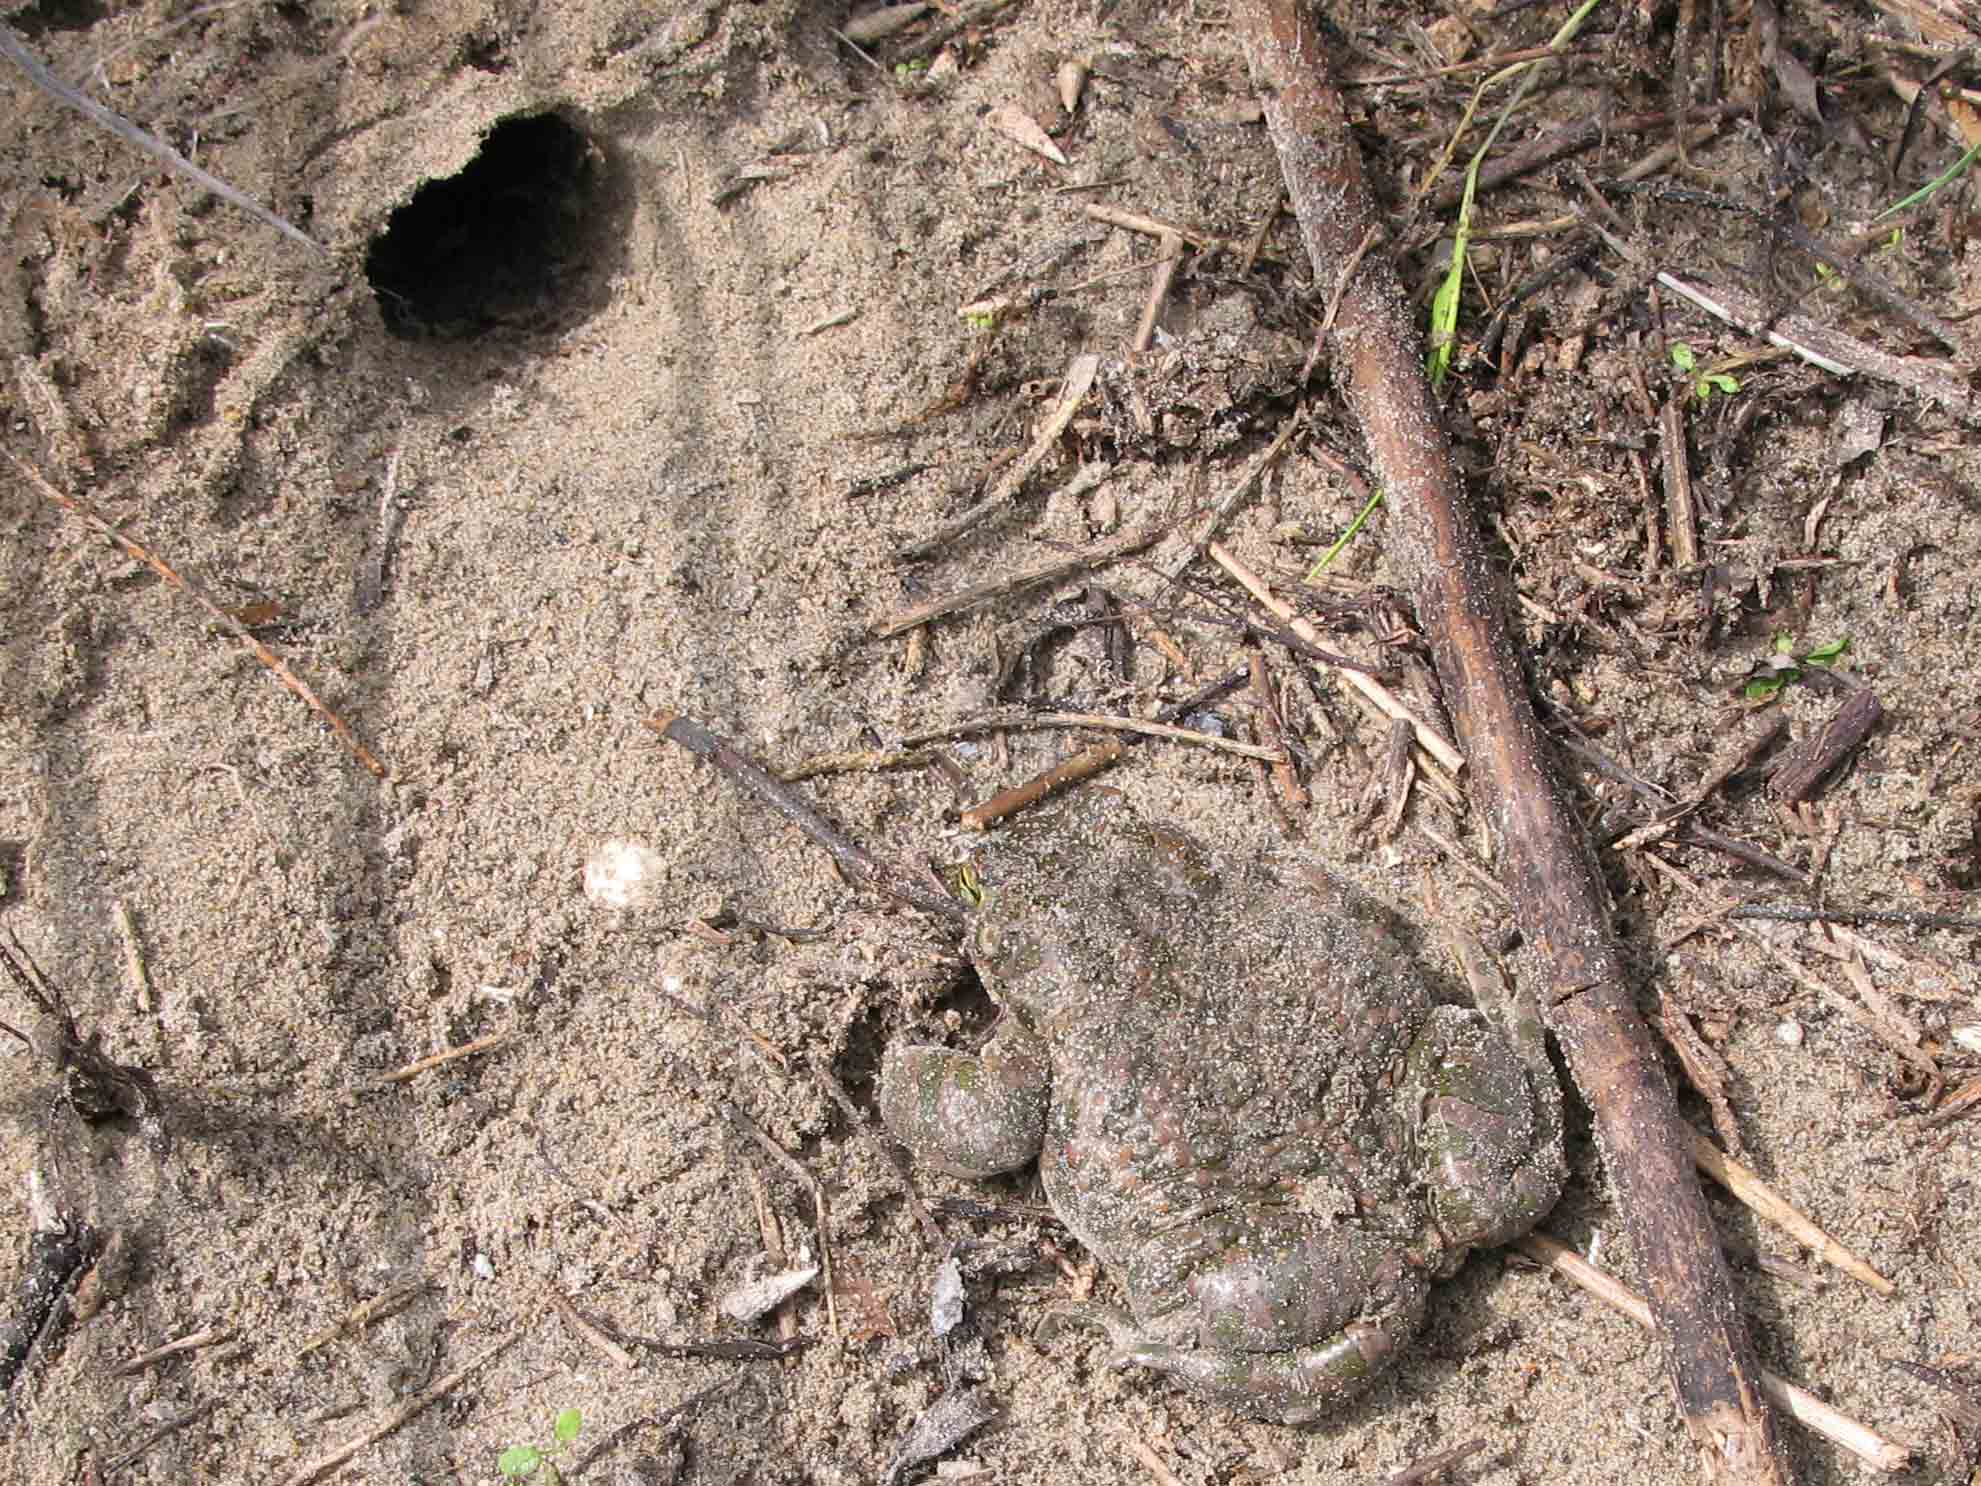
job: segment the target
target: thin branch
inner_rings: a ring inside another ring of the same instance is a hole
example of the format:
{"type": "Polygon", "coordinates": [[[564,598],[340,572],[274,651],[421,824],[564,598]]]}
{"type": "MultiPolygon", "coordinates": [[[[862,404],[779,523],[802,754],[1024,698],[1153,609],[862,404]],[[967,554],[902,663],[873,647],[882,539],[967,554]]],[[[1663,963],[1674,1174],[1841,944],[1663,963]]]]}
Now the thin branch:
{"type": "Polygon", "coordinates": [[[242,192],[193,163],[167,143],[67,84],[46,67],[11,29],[0,24],[0,53],[22,70],[34,84],[62,104],[78,112],[127,143],[148,154],[204,190],[223,199],[320,256],[328,256],[328,250],[286,220],[242,192]]]}
{"type": "Polygon", "coordinates": [[[387,771],[344,720],[328,707],[297,673],[197,585],[174,569],[167,561],[115,526],[88,501],[61,491],[10,450],[0,447],[0,453],[45,498],[67,509],[199,604],[218,625],[246,645],[285,687],[321,716],[357,760],[379,779],[387,778],[387,771]]]}
{"type": "MultiPolygon", "coordinates": [[[[1596,1118],[1611,1180],[1648,1288],[1672,1383],[1709,1481],[1787,1486],[1788,1472],[1760,1386],[1756,1362],[1704,1202],[1657,1046],[1638,1014],[1592,849],[1555,776],[1508,630],[1504,594],[1423,372],[1421,339],[1387,255],[1368,256],[1344,297],[1332,344],[1336,378],[1366,438],[1393,514],[1391,559],[1414,591],[1480,812],[1504,843],[1502,869],[1520,926],[1544,975],[1548,1021],[1596,1118]]],[[[1242,0],[1233,8],[1317,283],[1332,282],[1372,224],[1371,198],[1340,94],[1331,81],[1319,34],[1296,0],[1242,0]]]]}

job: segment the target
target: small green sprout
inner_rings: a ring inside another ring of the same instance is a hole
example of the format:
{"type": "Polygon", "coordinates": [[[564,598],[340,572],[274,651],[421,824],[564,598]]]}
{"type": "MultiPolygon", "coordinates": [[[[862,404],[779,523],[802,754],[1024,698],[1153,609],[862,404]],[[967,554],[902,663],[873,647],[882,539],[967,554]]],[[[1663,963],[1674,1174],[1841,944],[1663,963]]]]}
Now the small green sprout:
{"type": "Polygon", "coordinates": [[[505,1482],[541,1481],[546,1486],[559,1486],[561,1477],[552,1458],[566,1450],[577,1438],[582,1428],[582,1414],[577,1408],[561,1410],[553,1424],[554,1443],[544,1448],[526,1445],[513,1446],[503,1452],[498,1460],[498,1467],[505,1482]]]}
{"type": "Polygon", "coordinates": [[[1673,342],[1668,351],[1675,367],[1683,374],[1691,378],[1694,397],[1702,402],[1708,401],[1713,394],[1731,395],[1739,391],[1740,385],[1737,379],[1725,372],[1698,372],[1696,357],[1691,347],[1686,342],[1673,342]]]}
{"type": "Polygon", "coordinates": [[[1796,654],[1792,636],[1784,632],[1775,635],[1774,653],[1756,669],[1762,671],[1746,683],[1744,693],[1747,699],[1758,704],[1773,701],[1786,685],[1801,678],[1804,667],[1829,668],[1842,658],[1850,642],[1847,636],[1823,643],[1800,655],[1796,654]]]}
{"type": "Polygon", "coordinates": [[[972,332],[981,333],[991,330],[996,325],[996,315],[991,311],[968,311],[963,314],[964,323],[972,332]]]}
{"type": "Polygon", "coordinates": [[[983,907],[988,896],[987,888],[973,866],[966,862],[955,870],[955,888],[957,896],[961,898],[970,909],[978,910],[983,907]]]}

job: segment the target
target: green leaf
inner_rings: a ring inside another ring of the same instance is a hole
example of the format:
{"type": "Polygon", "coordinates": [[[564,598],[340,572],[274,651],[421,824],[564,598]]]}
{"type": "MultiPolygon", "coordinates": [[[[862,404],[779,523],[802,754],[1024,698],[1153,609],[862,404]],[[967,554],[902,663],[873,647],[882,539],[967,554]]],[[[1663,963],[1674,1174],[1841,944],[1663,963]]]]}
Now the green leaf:
{"type": "Polygon", "coordinates": [[[1712,391],[1717,391],[1725,395],[1731,395],[1739,391],[1739,382],[1732,375],[1725,373],[1710,373],[1700,379],[1700,386],[1707,391],[1702,392],[1702,398],[1712,391]]]}
{"type": "Polygon", "coordinates": [[[505,1478],[512,1480],[522,1480],[534,1474],[542,1464],[542,1453],[533,1446],[513,1446],[503,1452],[498,1460],[498,1469],[505,1478]]]}
{"type": "Polygon", "coordinates": [[[1430,310],[1430,351],[1427,360],[1427,371],[1433,387],[1438,386],[1448,372],[1453,354],[1462,284],[1466,231],[1461,227],[1450,267],[1435,293],[1430,310]]]}
{"type": "Polygon", "coordinates": [[[1679,371],[1689,374],[1696,368],[1696,356],[1687,342],[1672,342],[1669,348],[1670,360],[1679,371]]]}
{"type": "Polygon", "coordinates": [[[1791,634],[1785,631],[1776,633],[1773,640],[1773,647],[1776,653],[1783,655],[1794,655],[1794,640],[1791,634]]]}
{"type": "Polygon", "coordinates": [[[1845,653],[1849,644],[1849,637],[1845,636],[1812,649],[1804,658],[1807,663],[1819,666],[1828,667],[1845,653]]]}
{"type": "Polygon", "coordinates": [[[1785,683],[1785,677],[1775,676],[1753,679],[1747,682],[1744,690],[1747,699],[1754,702],[1766,702],[1775,699],[1785,683]]]}
{"type": "Polygon", "coordinates": [[[581,1431],[583,1422],[581,1411],[575,1408],[564,1409],[557,1415],[554,1426],[555,1437],[560,1445],[568,1445],[576,1439],[581,1431]]]}

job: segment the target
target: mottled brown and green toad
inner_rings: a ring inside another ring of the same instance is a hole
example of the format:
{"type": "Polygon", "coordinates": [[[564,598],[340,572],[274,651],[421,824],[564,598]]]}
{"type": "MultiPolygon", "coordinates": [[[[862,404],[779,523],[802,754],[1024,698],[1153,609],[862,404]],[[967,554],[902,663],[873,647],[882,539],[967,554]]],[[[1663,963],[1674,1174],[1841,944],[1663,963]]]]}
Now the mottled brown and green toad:
{"type": "Polygon", "coordinates": [[[981,1056],[919,1046],[888,1049],[880,1097],[886,1124],[921,1158],[966,1177],[1012,1170],[1036,1157],[1051,1206],[1122,1287],[1134,1316],[1101,1310],[1121,1363],[1166,1373],[1200,1395],[1264,1418],[1307,1423],[1362,1389],[1419,1329],[1430,1283],[1455,1271],[1469,1250],[1523,1234],[1552,1207],[1563,1181],[1559,1092],[1535,1020],[1510,1018],[1512,1035],[1475,1010],[1439,1005],[1374,913],[1345,892],[1289,888],[1258,863],[1214,868],[1206,851],[1176,830],[1143,822],[1108,792],[1096,791],[1075,807],[1012,831],[980,851],[973,960],[1005,1014],[981,1056]]]}

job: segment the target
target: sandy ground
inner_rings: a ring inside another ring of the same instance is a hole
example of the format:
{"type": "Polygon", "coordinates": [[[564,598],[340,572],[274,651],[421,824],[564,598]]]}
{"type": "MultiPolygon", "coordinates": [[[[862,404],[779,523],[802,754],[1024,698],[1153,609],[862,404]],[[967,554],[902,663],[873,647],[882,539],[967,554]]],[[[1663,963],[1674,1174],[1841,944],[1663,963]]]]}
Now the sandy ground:
{"type": "MultiPolygon", "coordinates": [[[[1020,4],[962,41],[946,81],[876,71],[833,38],[842,8],[769,3],[50,4],[11,14],[39,56],[329,245],[323,260],[167,175],[0,68],[0,413],[8,445],[236,605],[280,604],[267,635],[387,765],[382,784],[190,602],[13,476],[0,474],[0,927],[17,936],[110,1053],[155,1075],[173,1140],[164,1154],[112,1123],[81,1159],[51,1156],[46,1075],[7,1042],[6,1263],[25,1260],[31,1168],[77,1213],[130,1239],[127,1283],[17,1384],[8,1474],[22,1481],[283,1481],[502,1340],[499,1354],[344,1469],[347,1481],[493,1481],[503,1447],[546,1438],[559,1409],[582,1410],[581,1449],[633,1425],[585,1481],[876,1481],[945,1382],[925,1321],[935,1269],[889,1163],[811,1074],[828,1068],[866,1112],[881,1043],[980,1028],[984,1009],[943,926],[848,887],[797,833],[641,722],[676,707],[784,766],[976,715],[995,700],[999,666],[1070,605],[1079,584],[1024,593],[934,626],[919,649],[868,630],[906,605],[1215,496],[1292,411],[1305,266],[1283,221],[1249,282],[1229,257],[1187,278],[1163,319],[1166,352],[1122,370],[1156,246],[1083,215],[1096,199],[1245,241],[1278,189],[1233,35],[1216,5],[1020,4]],[[801,1292],[787,1322],[810,1346],[774,1362],[640,1350],[625,1368],[557,1314],[552,1290],[622,1334],[676,1344],[777,1338],[776,1319],[739,1325],[717,1303],[764,1267],[764,1212],[792,1253],[818,1253],[814,1196],[722,1112],[736,1108],[823,1192],[838,1293],[801,1292]],[[544,224],[522,264],[442,221],[408,264],[378,247],[393,210],[470,163],[499,120],[551,114],[534,175],[488,188],[501,217],[544,224]],[[1072,356],[1109,358],[1073,435],[1115,478],[1072,499],[1058,452],[1017,506],[924,564],[891,561],[1030,443],[1072,356]],[[986,126],[991,108],[1033,101],[1071,54],[1102,59],[1055,167],[986,126]],[[579,891],[587,853],[620,836],[656,853],[648,903],[609,913],[579,891]],[[982,345],[960,304],[1060,288],[996,339],[959,409],[930,414],[982,345]],[[385,1087],[380,1073],[495,1033],[500,1048],[385,1087]],[[112,906],[128,907],[149,969],[143,998],[127,976],[112,906]],[[385,1318],[309,1346],[364,1301],[415,1284],[385,1318]],[[367,259],[436,291],[407,306],[367,284],[367,259]],[[211,1329],[225,1338],[126,1374],[128,1358],[211,1329]]],[[[1899,394],[1776,363],[1739,369],[1740,393],[1688,410],[1722,580],[1708,632],[1696,581],[1649,565],[1634,450],[1658,462],[1631,368],[1668,387],[1639,284],[1613,258],[1533,302],[1517,354],[1461,372],[1453,418],[1521,590],[1538,683],[1613,759],[1683,794],[1743,721],[1739,685],[1779,631],[1805,648],[1841,637],[1889,719],[1829,795],[1834,838],[1798,834],[1751,790],[1708,820],[1808,867],[1836,904],[1959,911],[1977,882],[1981,516],[1967,431],[1899,394]]],[[[998,1417],[955,1452],[1005,1482],[1145,1482],[1138,1443],[1186,1482],[1369,1480],[1476,1437],[1467,1480],[1676,1485],[1697,1471],[1652,1352],[1631,1327],[1525,1265],[1484,1255],[1441,1293],[1422,1345],[1367,1401],[1311,1433],[1237,1420],[1108,1365],[1100,1337],[1034,1333],[1083,1260],[1022,1180],[977,1189],[931,1176],[923,1189],[997,1205],[942,1221],[972,1247],[968,1300],[998,1417]]],[[[1892,1366],[1973,1354],[1981,1249],[1973,1122],[1934,1128],[1906,1066],[1851,1015],[1858,997],[1813,928],[1759,926],[1812,980],[1714,925],[1638,858],[1611,858],[1647,1006],[1680,1006],[1722,1058],[1748,1159],[1900,1287],[1889,1300],[1842,1280],[1740,1271],[1766,1361],[1923,1454],[1919,1480],[1967,1479],[1930,1388],[1892,1366]]],[[[1317,804],[1289,844],[1244,759],[1166,743],[1134,749],[1110,782],[1225,851],[1328,864],[1419,915],[1427,879],[1451,919],[1494,941],[1504,915],[1414,827],[1386,842],[1355,823],[1385,735],[1326,682],[1312,688],[1274,651],[1317,804]]],[[[1241,660],[1219,610],[1126,563],[1101,578],[1133,610],[1129,677],[1087,631],[1053,653],[1033,689],[1061,706],[1148,715],[1241,660]]],[[[956,767],[829,775],[804,785],[832,816],[902,861],[956,859],[955,811],[1082,745],[1059,731],[945,744],[956,767]]],[[[1231,525],[1232,544],[1286,590],[1360,502],[1302,442],[1231,525]]],[[[1957,1078],[1948,1028],[1977,1019],[1969,935],[1871,927],[1868,978],[1957,1078]]],[[[1464,87],[1359,92],[1383,179],[1430,167],[1464,87]]],[[[1621,13],[1547,101],[1557,115],[1661,97],[1621,13]]],[[[1881,267],[1942,311],[1966,304],[1964,205],[1914,226],[1881,267]]],[[[1549,1227],[1629,1271],[1582,1112],[1571,1189],[1549,1227]]],[[[1742,267],[1738,229],[1625,204],[1643,240],[1705,274],[1742,267]]],[[[1867,160],[1835,145],[1797,209],[1842,231],[1883,199],[1867,160]]],[[[1342,14],[1362,74],[1424,65],[1395,13],[1342,14]]],[[[1698,153],[1721,187],[1766,199],[1771,157],[1745,125],[1698,153]]],[[[1658,848],[1730,898],[1799,902],[1798,891],[1720,854],[1658,848]]],[[[1537,261],[1519,240],[1483,245],[1481,280],[1496,295],[1537,261]]],[[[1493,47],[1542,42],[1560,19],[1528,12],[1476,26],[1493,47]]],[[[1752,348],[1742,337],[1667,307],[1703,362],[1752,348]]],[[[1800,1478],[1831,1482],[1863,1468],[1791,1431],[1800,1478]]],[[[1798,738],[1820,726],[1835,698],[1798,683],[1779,702],[1798,738]]],[[[1593,776],[1589,812],[1612,834],[1647,809],[1593,776]]],[[[1478,826],[1421,792],[1412,819],[1476,849],[1478,826]]],[[[1323,388],[1313,438],[1352,459],[1356,441],[1323,388]]],[[[1883,335],[1864,304],[1827,289],[1808,310],[1883,335]]],[[[1797,1261],[1791,1242],[1724,1208],[1730,1234],[1797,1261]]],[[[1380,516],[1344,572],[1381,580],[1380,516]]],[[[1565,209],[1494,197],[1495,223],[1565,209]]]]}

